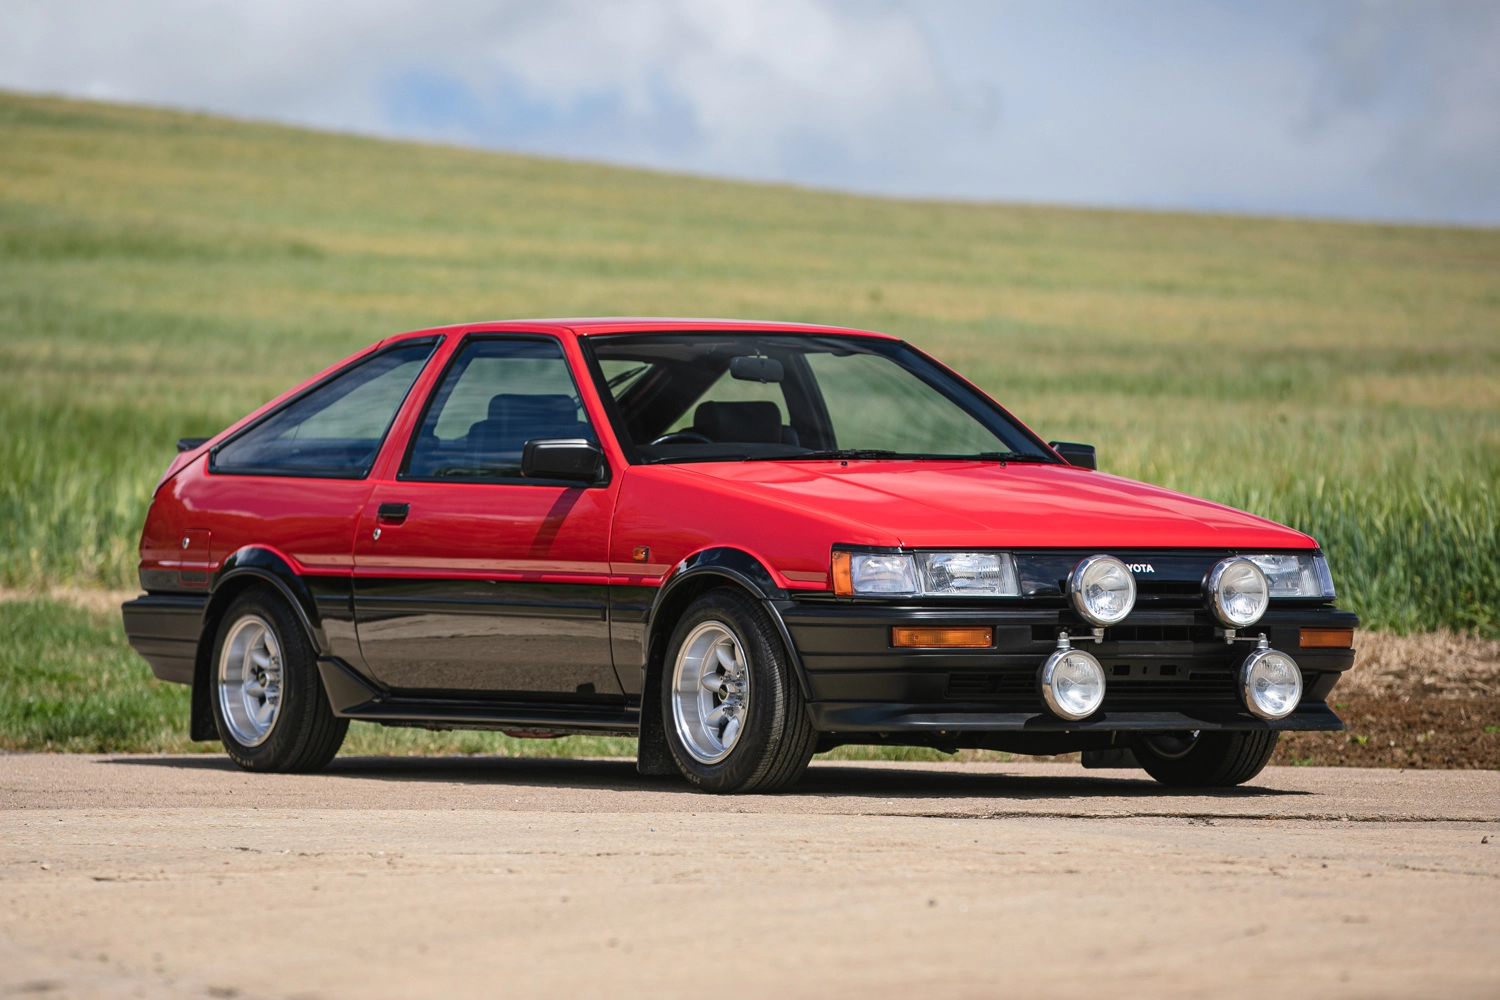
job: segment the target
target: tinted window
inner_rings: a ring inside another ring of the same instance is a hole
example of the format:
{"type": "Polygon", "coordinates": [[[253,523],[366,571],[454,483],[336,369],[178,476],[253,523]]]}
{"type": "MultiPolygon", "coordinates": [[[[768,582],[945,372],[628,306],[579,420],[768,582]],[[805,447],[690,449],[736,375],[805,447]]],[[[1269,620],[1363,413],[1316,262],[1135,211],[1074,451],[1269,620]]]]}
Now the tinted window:
{"type": "Polygon", "coordinates": [[[519,477],[522,452],[527,441],[537,439],[578,438],[596,441],[559,343],[549,339],[483,339],[466,342],[435,391],[413,443],[405,474],[414,478],[508,479],[519,477]]]}
{"type": "Polygon", "coordinates": [[[656,334],[598,337],[587,340],[617,410],[622,438],[632,443],[638,458],[650,462],[821,458],[853,452],[880,453],[869,457],[932,458],[1002,458],[1006,460],[1057,461],[1036,439],[960,380],[900,342],[874,338],[717,333],[713,334],[656,334]]]}
{"type": "Polygon", "coordinates": [[[350,366],[216,450],[213,460],[214,471],[250,474],[360,478],[367,474],[395,415],[434,348],[434,340],[392,348],[350,366]]]}

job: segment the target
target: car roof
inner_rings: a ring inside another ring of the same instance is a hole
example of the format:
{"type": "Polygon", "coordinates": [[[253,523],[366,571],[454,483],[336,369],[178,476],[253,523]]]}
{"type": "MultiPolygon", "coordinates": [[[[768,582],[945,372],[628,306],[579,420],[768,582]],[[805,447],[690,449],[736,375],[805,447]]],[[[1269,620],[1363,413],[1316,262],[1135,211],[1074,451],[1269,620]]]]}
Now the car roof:
{"type": "Polygon", "coordinates": [[[734,332],[738,331],[792,335],[852,335],[891,340],[898,339],[888,334],[854,328],[800,323],[709,318],[661,317],[585,317],[581,318],[540,318],[458,324],[406,333],[391,338],[386,342],[444,332],[505,332],[570,331],[580,336],[594,336],[629,333],[672,332],[734,332]]]}

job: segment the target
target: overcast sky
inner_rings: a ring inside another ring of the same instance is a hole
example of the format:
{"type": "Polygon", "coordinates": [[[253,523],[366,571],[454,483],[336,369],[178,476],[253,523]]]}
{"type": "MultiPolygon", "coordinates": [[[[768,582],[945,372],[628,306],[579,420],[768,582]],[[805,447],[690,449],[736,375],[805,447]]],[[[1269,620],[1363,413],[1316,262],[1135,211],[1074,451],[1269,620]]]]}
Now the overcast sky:
{"type": "Polygon", "coordinates": [[[128,0],[0,0],[0,87],[183,107],[322,127],[710,174],[897,195],[1500,224],[1500,2],[1254,2],[1156,0],[843,2],[839,0],[450,0],[128,0]]]}

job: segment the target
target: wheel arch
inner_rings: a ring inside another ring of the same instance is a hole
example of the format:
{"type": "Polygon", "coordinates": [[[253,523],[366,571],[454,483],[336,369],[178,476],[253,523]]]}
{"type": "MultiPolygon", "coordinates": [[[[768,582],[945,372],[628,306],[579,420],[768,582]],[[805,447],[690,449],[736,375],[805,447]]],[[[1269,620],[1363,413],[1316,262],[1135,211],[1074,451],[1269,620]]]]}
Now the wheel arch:
{"type": "Polygon", "coordinates": [[[775,624],[805,699],[811,695],[799,654],[781,615],[779,605],[790,599],[787,590],[778,584],[768,568],[752,554],[732,547],[714,547],[691,554],[673,567],[655,596],[642,633],[642,684],[638,766],[643,774],[677,774],[666,743],[659,693],[667,646],[676,625],[692,602],[703,593],[727,585],[738,587],[762,603],[775,624]]]}
{"type": "Polygon", "coordinates": [[[261,585],[279,594],[292,609],[318,656],[326,654],[328,645],[314,599],[305,582],[286,558],[271,549],[251,546],[236,551],[226,558],[210,581],[210,596],[204,610],[195,660],[191,699],[190,738],[199,741],[219,739],[212,712],[211,685],[213,647],[222,618],[233,601],[248,589],[261,585]]]}

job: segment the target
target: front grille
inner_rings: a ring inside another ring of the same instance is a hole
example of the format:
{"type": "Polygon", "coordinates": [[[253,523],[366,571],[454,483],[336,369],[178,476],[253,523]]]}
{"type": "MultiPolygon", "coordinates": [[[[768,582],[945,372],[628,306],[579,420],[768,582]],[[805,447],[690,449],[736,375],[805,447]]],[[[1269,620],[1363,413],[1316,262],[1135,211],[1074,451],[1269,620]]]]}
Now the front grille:
{"type": "MultiPolygon", "coordinates": [[[[1113,666],[1107,660],[1104,665],[1107,680],[1103,711],[1173,711],[1187,708],[1231,706],[1237,702],[1233,670],[1191,669],[1183,664],[1122,664],[1113,666]]],[[[1039,712],[1043,710],[1035,672],[1008,671],[1001,673],[949,673],[945,698],[957,701],[982,702],[996,711],[1039,712]]]]}

